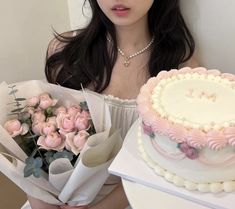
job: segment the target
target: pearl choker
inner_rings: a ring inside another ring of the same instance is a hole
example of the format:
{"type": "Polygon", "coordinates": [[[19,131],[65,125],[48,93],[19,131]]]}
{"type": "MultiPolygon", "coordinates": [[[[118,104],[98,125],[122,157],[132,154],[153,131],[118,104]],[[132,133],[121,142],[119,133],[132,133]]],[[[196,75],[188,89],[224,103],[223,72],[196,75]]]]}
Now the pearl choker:
{"type": "MultiPolygon", "coordinates": [[[[125,67],[128,67],[130,64],[130,59],[131,59],[143,53],[147,50],[148,50],[150,46],[151,46],[154,41],[154,36],[153,36],[150,42],[142,49],[136,52],[135,53],[128,56],[126,55],[125,54],[119,47],[117,47],[118,51],[124,59],[124,63],[123,63],[125,67]]],[[[110,42],[111,40],[108,38],[106,39],[110,42]]]]}

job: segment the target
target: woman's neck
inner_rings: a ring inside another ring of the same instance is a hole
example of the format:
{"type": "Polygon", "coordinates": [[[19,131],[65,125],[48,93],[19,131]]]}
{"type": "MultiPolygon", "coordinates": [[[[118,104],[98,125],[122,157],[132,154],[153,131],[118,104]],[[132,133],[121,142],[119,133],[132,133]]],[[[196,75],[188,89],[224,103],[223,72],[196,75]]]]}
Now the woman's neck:
{"type": "Polygon", "coordinates": [[[148,16],[142,18],[142,19],[135,23],[127,26],[116,26],[117,40],[118,47],[124,51],[126,52],[124,53],[130,54],[134,53],[139,50],[143,48],[149,43],[151,38],[148,27],[147,17],[148,16]]]}

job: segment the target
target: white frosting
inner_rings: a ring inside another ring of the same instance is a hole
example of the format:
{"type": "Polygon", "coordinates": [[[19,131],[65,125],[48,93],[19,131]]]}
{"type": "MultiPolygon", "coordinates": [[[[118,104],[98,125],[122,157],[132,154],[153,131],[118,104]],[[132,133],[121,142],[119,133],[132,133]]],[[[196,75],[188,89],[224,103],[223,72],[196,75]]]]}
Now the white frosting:
{"type": "MultiPolygon", "coordinates": [[[[164,156],[156,151],[152,145],[151,140],[155,140],[162,149],[166,150],[166,153],[178,152],[177,144],[168,138],[164,136],[156,135],[154,139],[150,139],[148,135],[142,133],[139,125],[138,136],[138,143],[140,152],[143,159],[144,159],[148,166],[152,168],[155,172],[157,174],[163,177],[168,181],[178,186],[184,187],[189,190],[197,190],[201,192],[210,192],[217,193],[223,191],[227,192],[231,192],[235,190],[235,171],[235,163],[228,165],[223,164],[220,166],[215,166],[215,167],[206,165],[198,161],[197,159],[193,160],[186,158],[186,157],[180,160],[173,160],[164,156]]],[[[214,161],[220,159],[226,159],[231,153],[235,156],[233,148],[226,148],[220,151],[216,151],[216,158],[214,152],[207,148],[204,148],[203,153],[209,160],[214,161]]]]}
{"type": "Polygon", "coordinates": [[[153,107],[162,117],[166,117],[173,122],[182,124],[187,127],[196,128],[201,128],[206,131],[213,129],[218,130],[222,128],[227,127],[231,124],[234,124],[235,118],[235,110],[234,106],[235,102],[235,93],[234,82],[228,80],[219,76],[211,75],[200,75],[196,73],[191,74],[182,74],[166,79],[161,80],[154,90],[152,96],[153,107]]]}

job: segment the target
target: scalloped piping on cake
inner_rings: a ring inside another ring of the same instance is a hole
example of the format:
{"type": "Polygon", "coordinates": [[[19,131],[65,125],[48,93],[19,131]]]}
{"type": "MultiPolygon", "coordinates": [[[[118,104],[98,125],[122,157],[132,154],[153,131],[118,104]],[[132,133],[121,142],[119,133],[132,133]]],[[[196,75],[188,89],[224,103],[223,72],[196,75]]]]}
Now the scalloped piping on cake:
{"type": "MultiPolygon", "coordinates": [[[[192,69],[188,67],[179,70],[161,71],[157,76],[152,78],[141,88],[141,92],[137,98],[138,110],[145,123],[151,126],[154,132],[169,136],[173,141],[180,142],[187,142],[191,147],[200,148],[207,146],[213,150],[220,150],[228,145],[235,146],[235,121],[226,121],[221,124],[214,123],[202,125],[188,121],[184,118],[176,118],[166,112],[160,102],[160,97],[162,89],[169,83],[186,79],[196,79],[210,81],[214,83],[218,83],[231,89],[235,92],[235,75],[227,73],[222,73],[218,70],[208,70],[201,67],[192,69]]],[[[216,99],[216,95],[212,93],[202,92],[199,96],[212,102],[216,99]]],[[[189,90],[188,94],[192,97],[192,92],[189,90]]]]}
{"type": "Polygon", "coordinates": [[[206,183],[198,183],[192,182],[174,174],[163,168],[153,161],[149,155],[145,152],[142,141],[141,134],[141,128],[139,125],[137,136],[138,144],[138,148],[141,156],[148,166],[153,169],[156,174],[163,177],[168,181],[179,187],[183,187],[190,191],[197,190],[204,193],[207,192],[216,193],[223,192],[231,192],[235,191],[235,181],[218,182],[206,183]]]}

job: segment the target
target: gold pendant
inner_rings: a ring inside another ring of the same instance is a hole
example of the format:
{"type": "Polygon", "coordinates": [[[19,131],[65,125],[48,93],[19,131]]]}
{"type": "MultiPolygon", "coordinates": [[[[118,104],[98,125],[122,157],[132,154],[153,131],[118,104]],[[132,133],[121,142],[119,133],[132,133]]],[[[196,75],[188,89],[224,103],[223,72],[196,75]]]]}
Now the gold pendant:
{"type": "Polygon", "coordinates": [[[130,63],[129,58],[127,56],[124,62],[124,66],[126,67],[129,67],[130,63]]]}

